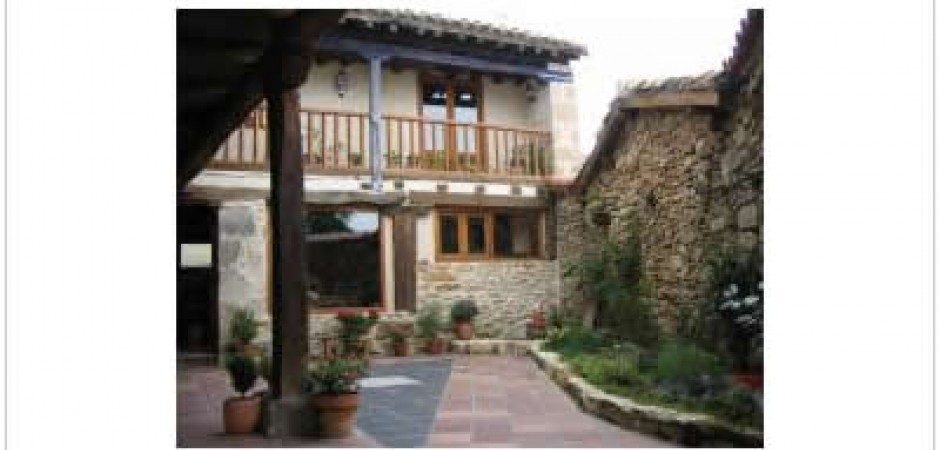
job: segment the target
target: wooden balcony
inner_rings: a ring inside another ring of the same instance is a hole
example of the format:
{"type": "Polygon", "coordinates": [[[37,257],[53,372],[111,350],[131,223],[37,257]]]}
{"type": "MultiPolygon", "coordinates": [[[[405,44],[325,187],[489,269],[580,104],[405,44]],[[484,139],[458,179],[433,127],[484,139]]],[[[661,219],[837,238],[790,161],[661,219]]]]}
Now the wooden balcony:
{"type": "MultiPolygon", "coordinates": [[[[463,179],[543,179],[553,175],[550,132],[481,123],[460,123],[452,121],[436,121],[400,115],[383,115],[382,120],[382,137],[383,173],[386,177],[419,178],[425,177],[463,179]]],[[[304,169],[306,173],[368,175],[370,161],[368,113],[302,109],[300,115],[304,169]]],[[[209,165],[208,169],[268,171],[269,163],[266,134],[267,118],[262,108],[249,115],[244,124],[228,136],[209,165]]]]}

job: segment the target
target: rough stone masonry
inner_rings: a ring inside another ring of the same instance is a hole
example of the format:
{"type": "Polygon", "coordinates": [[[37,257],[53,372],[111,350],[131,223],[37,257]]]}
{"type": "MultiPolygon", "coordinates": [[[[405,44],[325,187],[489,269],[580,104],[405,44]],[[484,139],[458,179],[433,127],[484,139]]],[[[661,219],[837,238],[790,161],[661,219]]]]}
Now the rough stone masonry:
{"type": "MultiPolygon", "coordinates": [[[[579,174],[574,189],[557,199],[557,252],[561,269],[598,249],[605,238],[622,236],[631,220],[636,222],[642,247],[644,270],[654,287],[658,316],[666,331],[674,331],[681,308],[701,299],[706,285],[708,253],[722,247],[763,248],[763,63],[762,32],[745,33],[724,72],[638,83],[629,86],[615,99],[599,136],[598,145],[579,174]]],[[[561,279],[561,302],[576,309],[586,305],[574,279],[561,279]]]]}

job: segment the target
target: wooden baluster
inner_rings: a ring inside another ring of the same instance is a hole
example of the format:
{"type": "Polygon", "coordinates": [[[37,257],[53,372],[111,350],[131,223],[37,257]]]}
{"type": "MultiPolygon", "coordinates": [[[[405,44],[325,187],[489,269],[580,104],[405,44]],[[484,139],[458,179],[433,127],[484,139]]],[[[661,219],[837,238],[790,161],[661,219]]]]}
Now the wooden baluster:
{"type": "Polygon", "coordinates": [[[391,166],[392,156],[391,129],[391,121],[389,117],[384,118],[385,122],[385,148],[382,149],[385,160],[385,168],[389,167],[391,166]]]}
{"type": "Polygon", "coordinates": [[[306,164],[308,167],[312,167],[314,163],[314,132],[313,124],[314,118],[314,113],[310,111],[306,111],[305,114],[307,121],[307,137],[306,141],[307,147],[307,159],[306,164]]]}
{"type": "Polygon", "coordinates": [[[320,164],[321,168],[325,168],[326,150],[326,112],[320,112],[320,164]]]}
{"type": "Polygon", "coordinates": [[[493,128],[493,137],[495,156],[494,160],[495,166],[493,169],[494,173],[499,173],[500,161],[500,157],[499,134],[499,130],[493,128]]]}
{"type": "Polygon", "coordinates": [[[352,167],[352,129],[349,125],[352,120],[352,116],[348,114],[345,114],[342,116],[346,118],[346,167],[352,167]]]}
{"type": "Polygon", "coordinates": [[[237,159],[240,164],[244,162],[243,135],[244,125],[243,123],[238,126],[237,132],[238,141],[237,150],[237,159]]]}
{"type": "Polygon", "coordinates": [[[333,128],[332,144],[333,148],[333,157],[332,168],[339,168],[339,120],[338,114],[332,112],[333,128]]]}
{"type": "Polygon", "coordinates": [[[396,120],[398,127],[398,148],[399,166],[400,170],[404,168],[404,162],[405,156],[404,158],[403,139],[403,120],[396,120]]]}
{"type": "Polygon", "coordinates": [[[408,163],[407,165],[410,170],[411,167],[411,161],[414,157],[415,149],[415,120],[408,120],[408,163]]]}
{"type": "Polygon", "coordinates": [[[365,151],[365,115],[359,115],[359,157],[360,155],[358,166],[361,167],[363,166],[365,151]]]}

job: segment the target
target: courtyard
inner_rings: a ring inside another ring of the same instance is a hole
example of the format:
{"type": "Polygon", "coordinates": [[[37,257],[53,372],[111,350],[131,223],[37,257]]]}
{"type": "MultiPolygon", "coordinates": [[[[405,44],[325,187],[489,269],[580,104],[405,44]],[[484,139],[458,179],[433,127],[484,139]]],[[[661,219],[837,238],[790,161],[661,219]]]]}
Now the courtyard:
{"type": "Polygon", "coordinates": [[[222,434],[221,408],[223,400],[230,395],[224,371],[216,366],[180,366],[178,371],[177,406],[178,446],[183,447],[547,447],[623,448],[672,447],[672,444],[635,432],[625,430],[586,414],[528,358],[507,356],[448,355],[439,357],[374,358],[368,378],[363,379],[362,400],[357,417],[356,430],[350,437],[339,439],[294,438],[268,439],[259,434],[238,436],[222,434]]]}

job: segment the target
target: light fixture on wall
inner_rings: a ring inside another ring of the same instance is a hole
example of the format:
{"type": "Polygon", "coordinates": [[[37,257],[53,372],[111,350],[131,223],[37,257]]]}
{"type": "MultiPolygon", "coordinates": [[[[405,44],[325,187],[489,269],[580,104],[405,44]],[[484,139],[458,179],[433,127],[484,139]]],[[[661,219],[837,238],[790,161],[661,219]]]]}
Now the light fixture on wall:
{"type": "Polygon", "coordinates": [[[531,103],[536,101],[538,93],[540,86],[539,82],[534,79],[530,78],[525,81],[524,86],[527,100],[531,103]]]}
{"type": "Polygon", "coordinates": [[[349,75],[345,64],[342,64],[339,70],[336,75],[335,80],[335,87],[337,94],[341,99],[348,91],[350,83],[349,75]]]}

